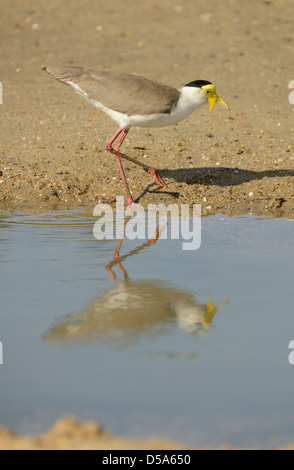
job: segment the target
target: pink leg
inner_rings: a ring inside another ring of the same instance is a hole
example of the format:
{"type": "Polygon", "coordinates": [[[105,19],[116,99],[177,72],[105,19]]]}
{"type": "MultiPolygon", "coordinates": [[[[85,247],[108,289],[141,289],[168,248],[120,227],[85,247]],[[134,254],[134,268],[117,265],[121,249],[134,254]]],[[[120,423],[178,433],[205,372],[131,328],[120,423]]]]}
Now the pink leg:
{"type": "MultiPolygon", "coordinates": [[[[114,154],[115,158],[119,168],[120,172],[122,176],[122,179],[126,189],[127,194],[127,198],[128,204],[133,204],[134,202],[130,194],[128,186],[125,175],[124,170],[121,163],[120,158],[117,154],[114,154]]],[[[128,132],[128,130],[124,130],[121,137],[116,145],[113,150],[117,152],[119,152],[120,147],[122,144],[128,132]]]]}
{"type": "Polygon", "coordinates": [[[128,203],[132,205],[133,201],[130,195],[125,176],[123,168],[120,161],[120,158],[123,158],[129,161],[142,167],[150,173],[153,177],[157,184],[163,187],[168,187],[157,170],[122,153],[119,150],[125,138],[129,131],[128,129],[123,130],[122,128],[119,128],[112,138],[108,141],[105,147],[106,150],[115,155],[116,160],[126,189],[128,199],[128,203]],[[113,149],[112,145],[117,138],[122,132],[122,135],[119,140],[116,146],[113,149]]]}
{"type": "Polygon", "coordinates": [[[124,130],[120,128],[118,130],[106,145],[106,150],[113,154],[114,154],[119,170],[121,174],[122,178],[126,191],[128,204],[132,204],[134,202],[130,194],[123,167],[122,166],[120,159],[119,153],[119,149],[123,142],[128,132],[128,130],[124,130]],[[112,146],[113,142],[114,142],[121,133],[122,133],[122,135],[113,150],[112,146]]]}

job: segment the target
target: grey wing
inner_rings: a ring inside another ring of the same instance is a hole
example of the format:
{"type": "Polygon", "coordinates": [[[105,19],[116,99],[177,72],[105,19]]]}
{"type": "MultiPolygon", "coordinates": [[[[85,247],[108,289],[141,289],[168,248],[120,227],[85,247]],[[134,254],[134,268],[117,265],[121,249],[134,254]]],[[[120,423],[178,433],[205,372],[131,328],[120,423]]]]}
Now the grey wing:
{"type": "Polygon", "coordinates": [[[48,67],[44,68],[47,72],[59,80],[69,84],[73,83],[78,86],[91,98],[101,103],[108,108],[115,110],[128,115],[143,114],[170,113],[173,107],[178,101],[180,94],[178,90],[163,83],[133,74],[101,71],[97,71],[80,67],[48,67]]]}

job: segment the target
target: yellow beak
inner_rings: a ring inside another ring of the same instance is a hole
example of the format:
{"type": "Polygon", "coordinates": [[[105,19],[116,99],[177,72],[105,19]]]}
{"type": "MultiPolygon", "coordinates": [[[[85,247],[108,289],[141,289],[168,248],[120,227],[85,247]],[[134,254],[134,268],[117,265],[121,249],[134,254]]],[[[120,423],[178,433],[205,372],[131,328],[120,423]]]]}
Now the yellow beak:
{"type": "Polygon", "coordinates": [[[208,97],[209,106],[209,110],[211,111],[216,103],[220,104],[222,106],[228,110],[230,110],[230,107],[225,103],[223,99],[219,97],[216,93],[211,93],[208,97]]]}

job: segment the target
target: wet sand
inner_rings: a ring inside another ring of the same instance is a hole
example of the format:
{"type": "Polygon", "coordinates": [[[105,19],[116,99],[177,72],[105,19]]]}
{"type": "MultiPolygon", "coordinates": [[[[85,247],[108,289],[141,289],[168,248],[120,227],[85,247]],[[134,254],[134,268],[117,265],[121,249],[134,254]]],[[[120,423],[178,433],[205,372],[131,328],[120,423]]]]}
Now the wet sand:
{"type": "MultiPolygon", "coordinates": [[[[129,450],[197,450],[197,448],[190,447],[174,441],[155,437],[143,440],[128,439],[115,436],[105,430],[96,422],[82,422],[70,416],[65,416],[55,423],[55,425],[43,434],[31,436],[21,436],[4,427],[0,427],[0,450],[129,450]]],[[[276,450],[294,450],[294,444],[290,444],[276,450]]],[[[224,444],[219,450],[234,450],[229,444],[224,444]]]]}
{"type": "Polygon", "coordinates": [[[132,440],[114,436],[102,428],[97,422],[82,422],[70,416],[66,416],[59,420],[54,426],[44,433],[40,435],[28,436],[21,436],[4,427],[0,427],[0,449],[3,450],[116,450],[124,450],[128,449],[137,450],[149,450],[162,449],[166,450],[179,449],[184,449],[184,446],[176,442],[157,438],[156,437],[145,440],[132,440]]]}
{"type": "MultiPolygon", "coordinates": [[[[178,125],[155,129],[132,129],[122,149],[125,153],[161,170],[169,188],[161,190],[146,172],[128,162],[124,166],[134,199],[145,206],[149,203],[201,204],[203,215],[219,212],[230,215],[253,214],[274,217],[294,217],[294,157],[293,153],[294,105],[289,102],[289,84],[294,78],[293,55],[294,41],[293,28],[294,4],[285,0],[243,2],[231,0],[224,4],[215,0],[143,2],[136,3],[126,0],[122,9],[117,0],[85,1],[82,9],[80,1],[74,0],[69,4],[58,0],[16,1],[1,0],[0,79],[3,85],[3,102],[0,106],[1,120],[0,165],[0,210],[18,211],[27,210],[38,212],[50,209],[82,206],[93,207],[100,202],[114,203],[116,196],[126,195],[114,158],[104,150],[105,144],[116,130],[116,124],[108,117],[85,102],[69,88],[59,83],[40,70],[43,65],[73,65],[136,73],[179,87],[195,79],[207,79],[215,83],[218,94],[232,107],[230,112],[216,105],[212,112],[205,105],[178,125]]],[[[59,434],[50,442],[47,435],[37,438],[21,437],[2,429],[0,433],[0,448],[93,448],[98,444],[91,434],[89,444],[59,434]]],[[[135,448],[135,444],[114,437],[113,448],[135,448]]],[[[145,448],[174,448],[148,442],[138,444],[145,448]]],[[[94,436],[103,436],[102,445],[105,450],[105,437],[93,424],[94,436]]]]}

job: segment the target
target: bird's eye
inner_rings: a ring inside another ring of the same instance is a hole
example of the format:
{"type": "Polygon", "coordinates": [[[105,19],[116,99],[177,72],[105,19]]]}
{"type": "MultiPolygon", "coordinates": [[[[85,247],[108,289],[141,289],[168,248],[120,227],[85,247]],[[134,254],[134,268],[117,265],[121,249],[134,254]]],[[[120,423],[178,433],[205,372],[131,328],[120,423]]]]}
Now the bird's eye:
{"type": "Polygon", "coordinates": [[[208,94],[211,92],[208,90],[206,90],[205,93],[208,94]]]}

